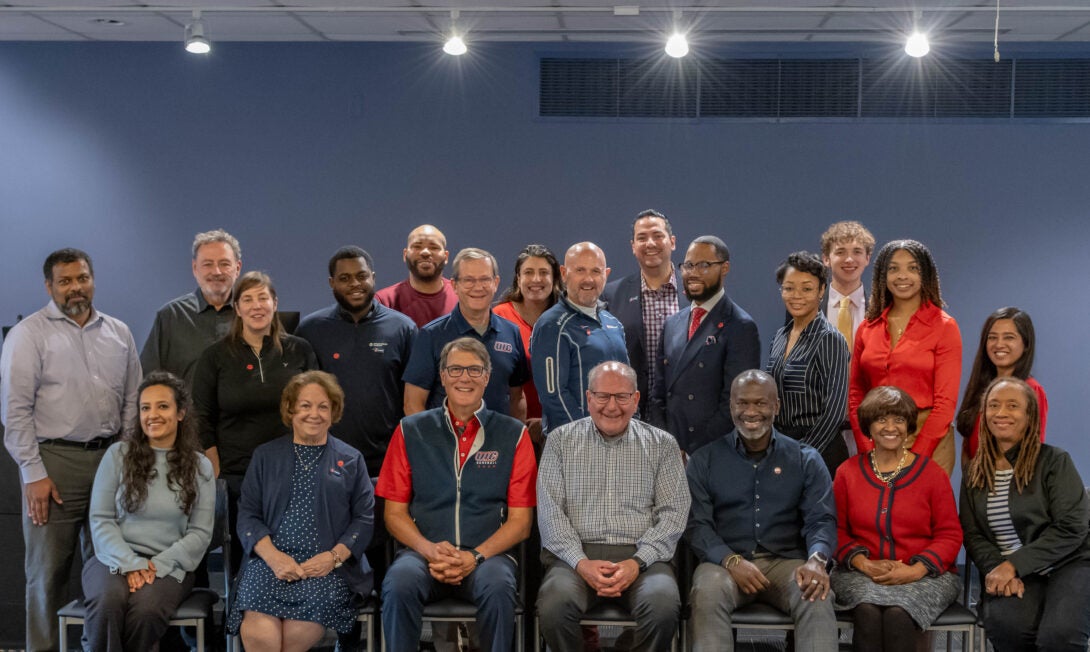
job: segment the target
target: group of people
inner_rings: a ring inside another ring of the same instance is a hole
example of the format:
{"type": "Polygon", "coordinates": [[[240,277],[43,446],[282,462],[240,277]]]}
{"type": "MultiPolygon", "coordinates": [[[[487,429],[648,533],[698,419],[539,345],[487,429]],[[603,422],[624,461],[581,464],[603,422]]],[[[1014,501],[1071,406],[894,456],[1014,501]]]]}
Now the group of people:
{"type": "Polygon", "coordinates": [[[590,241],[573,244],[561,260],[544,246],[531,244],[518,254],[510,286],[494,306],[501,273],[495,255],[474,247],[457,252],[446,279],[447,240],[433,225],[413,228],[403,252],[409,278],[378,291],[373,259],[361,247],[343,246],[328,261],[333,305],[305,317],[290,335],[279,318],[276,288],[267,273],[242,271],[241,245],[222,229],[198,234],[191,249],[197,289],[162,306],[140,355],[127,326],[93,307],[94,273],[90,255],[72,248],[53,252],[42,267],[50,303],[12,328],[0,353],[0,407],[6,447],[19,465],[26,507],[27,650],[57,649],[56,612],[66,599],[69,564],[82,551],[87,643],[95,650],[150,650],[164,633],[169,615],[195,584],[211,536],[216,477],[227,486],[238,583],[226,624],[252,650],[308,649],[332,627],[348,646],[360,600],[379,589],[384,637],[392,650],[417,649],[423,604],[448,595],[475,602],[481,649],[511,649],[519,562],[541,574],[536,609],[551,650],[581,650],[594,633],[581,630],[578,619],[598,600],[619,600],[637,620],[633,650],[668,649],[681,615],[677,544],[684,537],[697,562],[689,595],[693,650],[730,650],[731,612],[757,599],[794,617],[798,650],[836,650],[835,608],[854,610],[855,649],[909,650],[926,643],[926,629],[957,595],[956,559],[963,543],[984,577],[983,618],[996,650],[1085,649],[1090,630],[1090,601],[1080,589],[1090,577],[1090,506],[1070,456],[1044,442],[1048,400],[1031,375],[1035,342],[1030,316],[1014,307],[998,310],[987,319],[959,412],[962,340],[957,324],[943,309],[938,273],[928,248],[913,240],[894,240],[877,251],[869,294],[861,281],[876,244],[859,222],[834,223],[821,238],[821,253],[792,252],[774,273],[787,313],[762,371],[757,323],[725,293],[731,253],[715,235],[695,238],[675,266],[673,225],[658,211],[644,211],[633,220],[631,245],[639,272],[611,282],[603,250],[590,241]],[[956,461],[953,423],[963,437],[961,516],[948,479],[956,461]],[[536,546],[519,560],[515,550],[531,536],[540,537],[541,566],[535,566],[536,546]],[[387,532],[400,546],[387,569],[387,532]]]}

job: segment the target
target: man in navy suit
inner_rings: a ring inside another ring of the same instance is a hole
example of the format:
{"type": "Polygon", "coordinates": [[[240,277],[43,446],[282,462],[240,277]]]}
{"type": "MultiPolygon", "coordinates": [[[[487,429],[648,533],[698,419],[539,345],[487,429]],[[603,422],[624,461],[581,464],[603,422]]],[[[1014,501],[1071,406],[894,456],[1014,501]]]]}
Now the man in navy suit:
{"type": "Polygon", "coordinates": [[[641,399],[638,408],[640,417],[646,419],[656,364],[654,358],[658,348],[665,319],[678,311],[680,305],[684,305],[671,256],[676,247],[676,240],[669,220],[660,212],[648,209],[638,214],[633,223],[632,252],[639,266],[639,272],[606,284],[602,299],[607,308],[623,324],[629,362],[636,372],[641,399]]]}
{"type": "Polygon", "coordinates": [[[690,454],[702,445],[724,435],[733,429],[729,405],[731,383],[740,372],[760,366],[760,344],[757,326],[749,314],[725,295],[723,284],[730,268],[729,249],[719,237],[701,235],[690,244],[681,267],[684,291],[691,304],[666,319],[656,362],[655,382],[652,388],[651,422],[675,435],[683,451],[690,454]]]}

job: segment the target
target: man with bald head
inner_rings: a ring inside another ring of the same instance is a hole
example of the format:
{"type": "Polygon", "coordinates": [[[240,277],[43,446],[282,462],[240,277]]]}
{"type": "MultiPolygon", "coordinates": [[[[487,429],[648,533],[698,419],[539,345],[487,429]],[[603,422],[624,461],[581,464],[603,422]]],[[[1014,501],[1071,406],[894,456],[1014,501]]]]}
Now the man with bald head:
{"type": "Polygon", "coordinates": [[[689,602],[692,607],[693,651],[733,651],[731,626],[733,610],[755,601],[766,603],[792,616],[796,626],[795,649],[801,652],[819,652],[837,649],[837,631],[827,568],[836,540],[836,521],[831,479],[819,451],[774,430],[774,420],[780,408],[776,384],[769,374],[753,369],[741,372],[731,384],[730,409],[735,429],[697,450],[688,461],[687,473],[692,502],[685,535],[700,563],[694,574],[689,602]]]}
{"type": "Polygon", "coordinates": [[[613,360],[628,363],[624,331],[620,321],[606,310],[599,300],[610,271],[603,251],[592,242],[581,242],[571,246],[566,252],[561,271],[565,292],[559,301],[543,313],[534,326],[531,339],[531,353],[533,377],[542,407],[542,428],[545,433],[559,426],[588,416],[585,397],[589,371],[601,362],[613,360]]]}
{"type": "Polygon", "coordinates": [[[382,289],[376,293],[374,299],[380,303],[404,314],[414,321],[418,327],[422,327],[433,320],[450,312],[458,302],[452,283],[441,275],[449,256],[445,235],[434,226],[426,224],[414,228],[408,236],[407,245],[403,252],[403,259],[407,266],[410,274],[408,279],[382,289]]]}

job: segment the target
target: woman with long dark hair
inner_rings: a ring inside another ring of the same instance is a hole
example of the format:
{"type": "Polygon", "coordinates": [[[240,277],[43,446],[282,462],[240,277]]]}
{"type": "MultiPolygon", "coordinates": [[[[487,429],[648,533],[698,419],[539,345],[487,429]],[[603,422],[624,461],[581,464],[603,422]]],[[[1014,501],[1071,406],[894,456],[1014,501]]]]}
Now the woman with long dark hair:
{"type": "Polygon", "coordinates": [[[875,446],[860,428],[857,411],[869,389],[883,385],[898,386],[911,396],[919,411],[916,434],[909,436],[907,443],[913,453],[930,457],[950,475],[956,456],[951,425],[954,419],[961,373],[962,340],[956,321],[944,311],[938,273],[930,251],[921,243],[914,240],[897,240],[886,244],[876,256],[871,293],[865,321],[857,329],[851,363],[849,399],[849,415],[859,453],[869,452],[875,446]]]}
{"type": "MultiPolygon", "coordinates": [[[[495,314],[515,324],[519,327],[527,358],[529,358],[532,329],[540,315],[557,301],[561,292],[560,265],[554,254],[545,246],[538,244],[529,244],[521,251],[516,260],[512,283],[493,310],[495,314]]],[[[540,423],[542,409],[532,378],[523,388],[526,399],[528,426],[536,442],[540,437],[540,423]]]]}
{"type": "Polygon", "coordinates": [[[186,383],[172,374],[160,371],[149,374],[139,386],[138,422],[131,436],[109,448],[98,469],[94,483],[89,514],[95,554],[84,566],[82,577],[87,612],[84,632],[92,650],[138,652],[153,649],[166,629],[171,615],[192,589],[195,571],[211,540],[215,502],[215,485],[211,462],[202,454],[186,383]]]}
{"type": "Polygon", "coordinates": [[[960,516],[967,552],[984,578],[981,611],[987,636],[998,652],[1033,650],[1086,650],[1090,632],[1090,509],[1084,484],[1068,452],[1040,442],[1041,417],[1035,391],[1026,381],[1013,377],[998,377],[987,386],[982,397],[978,453],[971,461],[962,484],[960,516]]]}
{"type": "Polygon", "coordinates": [[[1031,318],[1027,313],[1016,307],[1005,307],[993,312],[984,323],[977,352],[965,391],[962,406],[957,416],[957,430],[964,438],[962,452],[962,467],[967,470],[970,461],[976,454],[978,446],[978,433],[980,418],[980,400],[986,387],[997,377],[1013,377],[1025,380],[1034,391],[1037,397],[1041,422],[1040,434],[1041,442],[1045,440],[1048,405],[1045,389],[1031,376],[1035,352],[1035,331],[1031,318]]]}

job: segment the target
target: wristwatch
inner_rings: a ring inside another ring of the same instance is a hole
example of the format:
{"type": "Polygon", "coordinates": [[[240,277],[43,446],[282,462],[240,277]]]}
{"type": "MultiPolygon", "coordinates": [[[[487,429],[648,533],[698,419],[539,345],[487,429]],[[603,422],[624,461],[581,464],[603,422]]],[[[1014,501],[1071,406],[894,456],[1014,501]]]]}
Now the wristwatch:
{"type": "Polygon", "coordinates": [[[333,548],[329,551],[334,560],[334,569],[340,568],[343,564],[343,562],[335,550],[333,548]]]}
{"type": "Polygon", "coordinates": [[[469,551],[473,556],[475,560],[476,566],[480,566],[485,560],[485,556],[476,549],[472,549],[469,551]]]}
{"type": "Polygon", "coordinates": [[[817,561],[827,570],[829,569],[830,561],[826,555],[819,551],[815,551],[809,558],[817,561]]]}
{"type": "Polygon", "coordinates": [[[641,559],[637,557],[631,558],[637,563],[638,569],[641,574],[647,570],[648,566],[646,562],[641,559]]]}

